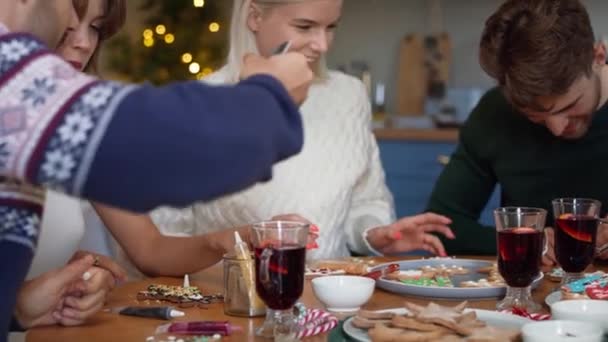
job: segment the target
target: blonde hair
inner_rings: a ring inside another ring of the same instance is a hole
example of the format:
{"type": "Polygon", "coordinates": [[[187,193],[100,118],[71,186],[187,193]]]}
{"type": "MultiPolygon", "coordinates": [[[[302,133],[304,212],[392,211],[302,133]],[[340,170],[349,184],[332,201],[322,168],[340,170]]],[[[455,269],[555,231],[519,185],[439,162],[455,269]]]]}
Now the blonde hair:
{"type": "MultiPolygon", "coordinates": [[[[230,35],[230,44],[226,68],[229,81],[234,82],[238,82],[242,64],[243,58],[246,54],[251,53],[259,54],[254,34],[248,27],[247,23],[251,5],[256,4],[263,10],[268,10],[274,7],[290,3],[295,3],[304,2],[310,0],[234,0],[231,20],[230,35]]],[[[322,79],[327,78],[327,68],[325,56],[321,56],[314,71],[317,78],[322,79]]]]}

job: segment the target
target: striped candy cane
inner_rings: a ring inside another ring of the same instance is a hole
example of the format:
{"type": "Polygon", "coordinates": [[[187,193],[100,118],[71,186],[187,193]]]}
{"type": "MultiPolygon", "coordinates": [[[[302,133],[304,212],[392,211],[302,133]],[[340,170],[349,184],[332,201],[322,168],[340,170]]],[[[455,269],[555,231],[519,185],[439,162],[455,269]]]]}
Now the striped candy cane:
{"type": "Polygon", "coordinates": [[[300,330],[296,337],[300,338],[313,336],[327,332],[331,330],[337,326],[338,322],[337,317],[325,311],[317,309],[307,309],[306,314],[304,318],[300,323],[300,330]]]}

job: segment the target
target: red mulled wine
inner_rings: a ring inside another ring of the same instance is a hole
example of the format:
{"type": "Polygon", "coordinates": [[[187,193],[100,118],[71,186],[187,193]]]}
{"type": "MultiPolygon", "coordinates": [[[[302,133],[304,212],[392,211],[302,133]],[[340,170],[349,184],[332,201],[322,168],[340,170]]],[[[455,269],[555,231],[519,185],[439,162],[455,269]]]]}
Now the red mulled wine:
{"type": "Polygon", "coordinates": [[[540,271],[543,246],[543,232],[534,229],[521,227],[498,232],[498,268],[501,275],[509,286],[514,287],[525,287],[529,286],[540,271]]]}
{"type": "Polygon", "coordinates": [[[256,289],[259,296],[266,304],[270,308],[276,310],[285,310],[291,308],[297,301],[303,293],[305,264],[305,247],[285,246],[285,245],[278,248],[273,247],[261,248],[255,248],[256,282],[256,289]],[[269,260],[269,268],[268,272],[269,276],[267,279],[261,279],[260,272],[261,257],[263,252],[268,249],[271,253],[269,260]]]}
{"type": "Polygon", "coordinates": [[[583,272],[586,268],[593,260],[595,252],[597,229],[599,221],[595,216],[564,214],[555,220],[555,252],[557,260],[562,268],[567,272],[574,273],[583,272]]]}

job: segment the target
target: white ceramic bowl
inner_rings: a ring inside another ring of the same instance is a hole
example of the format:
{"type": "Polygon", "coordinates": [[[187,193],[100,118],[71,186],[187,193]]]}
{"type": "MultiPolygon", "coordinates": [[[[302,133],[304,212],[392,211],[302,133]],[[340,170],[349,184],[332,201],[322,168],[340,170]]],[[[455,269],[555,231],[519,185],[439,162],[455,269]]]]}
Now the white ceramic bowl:
{"type": "Polygon", "coordinates": [[[603,329],[597,324],[589,322],[562,320],[551,320],[547,321],[534,322],[526,324],[522,327],[523,342],[598,342],[602,342],[603,333],[603,329]]]}
{"type": "Polygon", "coordinates": [[[608,301],[604,300],[562,300],[551,305],[551,310],[553,319],[560,320],[569,320],[593,322],[597,323],[604,328],[604,331],[608,332],[608,301]]]}
{"type": "Polygon", "coordinates": [[[315,296],[325,305],[328,310],[336,312],[351,312],[356,311],[371,298],[375,287],[375,281],[367,277],[338,275],[336,276],[327,276],[314,278],[312,281],[312,286],[315,296]]]}

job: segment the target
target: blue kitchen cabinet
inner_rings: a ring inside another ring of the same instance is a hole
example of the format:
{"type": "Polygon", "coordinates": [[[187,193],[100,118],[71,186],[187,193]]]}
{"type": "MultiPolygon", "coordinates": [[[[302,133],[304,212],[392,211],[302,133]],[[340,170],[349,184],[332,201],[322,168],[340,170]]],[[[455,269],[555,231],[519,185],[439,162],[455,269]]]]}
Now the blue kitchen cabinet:
{"type": "MultiPolygon", "coordinates": [[[[382,161],[386,174],[387,184],[394,197],[397,216],[400,217],[417,214],[423,212],[427,204],[435,183],[444,167],[438,160],[441,156],[451,156],[456,147],[456,143],[406,140],[387,140],[379,139],[378,142],[382,161]]],[[[481,216],[481,222],[494,226],[492,210],[499,206],[499,198],[498,191],[495,191],[481,216]]]]}

